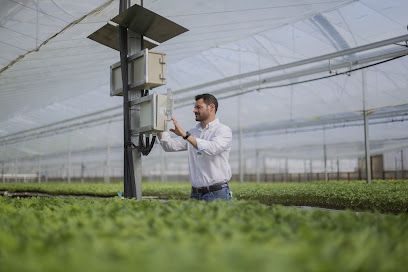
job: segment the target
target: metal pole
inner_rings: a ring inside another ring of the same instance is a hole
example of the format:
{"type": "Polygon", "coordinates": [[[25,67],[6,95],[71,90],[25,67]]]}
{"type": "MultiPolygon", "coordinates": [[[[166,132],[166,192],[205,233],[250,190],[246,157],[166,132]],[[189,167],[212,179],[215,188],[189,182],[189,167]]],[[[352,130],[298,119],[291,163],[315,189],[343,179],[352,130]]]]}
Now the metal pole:
{"type": "MultiPolygon", "coordinates": [[[[139,200],[142,199],[142,153],[133,147],[132,151],[134,176],[135,188],[135,193],[134,197],[139,200]]],[[[143,41],[143,37],[128,29],[128,35],[129,55],[133,55],[143,49],[142,45],[143,41]]],[[[138,104],[130,113],[131,129],[140,128],[140,107],[138,104]]],[[[129,89],[129,101],[133,101],[141,98],[142,94],[140,89],[129,89]]],[[[129,0],[131,6],[137,4],[143,6],[143,0],[129,0]]],[[[137,145],[139,145],[139,136],[138,135],[134,136],[131,136],[131,141],[137,145]]],[[[133,70],[128,72],[133,74],[133,70]]]]}
{"type": "Polygon", "coordinates": [[[38,42],[39,26],[39,0],[37,0],[36,3],[36,12],[37,10],[36,17],[36,49],[38,46],[38,42]]]}
{"type": "Polygon", "coordinates": [[[256,182],[259,183],[260,181],[260,165],[259,150],[256,150],[256,182]]]}
{"type": "Polygon", "coordinates": [[[2,182],[4,183],[5,182],[5,178],[4,173],[5,175],[4,171],[5,173],[5,165],[4,167],[5,164],[3,160],[2,165],[2,182]]]}
{"type": "Polygon", "coordinates": [[[80,173],[81,177],[80,180],[81,178],[81,183],[84,183],[84,176],[85,166],[83,162],[81,164],[81,175],[80,173]]]}
{"type": "MultiPolygon", "coordinates": [[[[241,100],[241,96],[239,96],[238,101],[238,119],[239,139],[239,178],[241,185],[244,181],[244,178],[243,161],[242,138],[242,131],[243,133],[241,126],[241,111],[242,105],[241,100]]],[[[238,68],[240,74],[241,72],[241,50],[239,50],[238,61],[238,68]]],[[[240,77],[239,79],[239,83],[241,91],[242,89],[242,82],[240,77]]]]}
{"type": "Polygon", "coordinates": [[[242,129],[243,128],[239,127],[239,142],[238,140],[239,148],[239,177],[240,183],[243,183],[244,181],[243,161],[243,157],[242,142],[242,129]]]}
{"type": "Polygon", "coordinates": [[[18,161],[16,157],[15,162],[15,182],[18,182],[18,161]]]}
{"type": "Polygon", "coordinates": [[[105,183],[109,184],[110,182],[110,145],[107,145],[106,161],[105,176],[105,183]]]}
{"type": "Polygon", "coordinates": [[[309,168],[310,172],[310,181],[313,181],[313,175],[312,164],[312,160],[308,161],[310,162],[310,168],[309,166],[310,170],[309,168]]]}
{"type": "Polygon", "coordinates": [[[306,183],[307,179],[307,171],[306,160],[304,160],[304,180],[306,183]]]}
{"type": "Polygon", "coordinates": [[[337,179],[339,182],[340,178],[340,168],[339,163],[339,159],[337,156],[337,179]]]}
{"type": "Polygon", "coordinates": [[[68,177],[67,182],[70,183],[71,183],[71,152],[69,149],[68,156],[68,172],[67,170],[68,177]]]}
{"type": "Polygon", "coordinates": [[[38,160],[38,183],[41,183],[41,158],[39,155],[38,160]]]}
{"type": "MultiPolygon", "coordinates": [[[[334,172],[334,165],[333,160],[330,160],[330,171],[329,175],[330,175],[334,172]]],[[[330,176],[329,177],[330,180],[330,176]]]]}
{"type": "Polygon", "coordinates": [[[266,161],[266,157],[264,154],[263,159],[263,169],[264,177],[264,181],[267,182],[267,168],[266,161]]]}
{"type": "Polygon", "coordinates": [[[288,173],[288,158],[285,158],[285,181],[288,182],[289,181],[288,178],[289,178],[288,173]]]}
{"type": "MultiPolygon", "coordinates": [[[[132,152],[128,149],[132,147],[129,146],[130,138],[130,124],[128,92],[128,74],[127,55],[128,51],[127,46],[128,46],[127,37],[127,29],[123,27],[119,26],[120,49],[121,71],[122,75],[123,95],[124,135],[124,196],[128,198],[132,198],[136,195],[134,181],[133,168],[132,152]]],[[[127,9],[127,0],[120,0],[119,12],[122,12],[127,9]]]]}
{"type": "Polygon", "coordinates": [[[367,184],[371,183],[371,165],[370,152],[369,139],[369,135],[368,118],[366,108],[366,94],[367,90],[366,81],[366,69],[362,69],[362,78],[363,98],[363,104],[364,124],[364,132],[365,152],[366,172],[366,182],[367,184]]]}
{"type": "MultiPolygon", "coordinates": [[[[133,75],[133,71],[128,71],[128,67],[127,56],[136,53],[142,49],[142,37],[136,33],[123,27],[119,26],[120,50],[122,73],[123,94],[124,112],[124,194],[126,198],[142,199],[141,180],[142,174],[141,155],[140,151],[132,147],[132,143],[138,146],[138,135],[134,136],[131,135],[131,129],[136,128],[140,126],[140,116],[139,112],[140,108],[137,104],[130,112],[129,105],[129,101],[133,101],[141,97],[141,90],[134,89],[128,90],[128,80],[129,76],[133,75]]],[[[120,0],[120,5],[119,12],[125,11],[130,5],[139,4],[143,7],[143,3],[140,0],[136,1],[120,0]]]]}
{"type": "Polygon", "coordinates": [[[402,170],[401,178],[404,179],[405,179],[404,166],[403,149],[402,151],[401,149],[401,172],[402,170]]]}
{"type": "Polygon", "coordinates": [[[326,138],[325,127],[323,130],[324,146],[323,144],[324,166],[324,171],[325,181],[328,181],[327,164],[327,151],[326,138]]]}
{"type": "Polygon", "coordinates": [[[238,152],[239,159],[238,157],[239,163],[239,179],[240,183],[243,183],[244,181],[243,161],[243,157],[242,138],[243,130],[241,127],[241,96],[239,96],[238,101],[238,124],[239,136],[238,143],[239,147],[238,152]]]}

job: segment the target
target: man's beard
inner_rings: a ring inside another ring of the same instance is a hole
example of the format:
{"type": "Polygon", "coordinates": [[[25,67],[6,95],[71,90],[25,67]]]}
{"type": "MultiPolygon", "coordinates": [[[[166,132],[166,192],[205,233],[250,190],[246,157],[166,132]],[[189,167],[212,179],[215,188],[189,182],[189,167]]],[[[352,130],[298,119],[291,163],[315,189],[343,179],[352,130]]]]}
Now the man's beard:
{"type": "Polygon", "coordinates": [[[200,122],[201,121],[202,121],[208,118],[209,114],[206,112],[204,112],[200,114],[196,114],[195,116],[195,120],[200,122]]]}

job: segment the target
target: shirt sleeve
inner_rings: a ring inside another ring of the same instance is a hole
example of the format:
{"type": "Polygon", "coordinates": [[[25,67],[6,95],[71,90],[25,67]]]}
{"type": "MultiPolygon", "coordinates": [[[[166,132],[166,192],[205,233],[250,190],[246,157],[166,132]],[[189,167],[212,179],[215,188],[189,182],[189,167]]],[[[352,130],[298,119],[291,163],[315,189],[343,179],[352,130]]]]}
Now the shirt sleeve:
{"type": "Polygon", "coordinates": [[[163,132],[162,137],[162,138],[160,141],[160,143],[164,151],[169,152],[183,151],[187,150],[187,148],[188,142],[180,137],[175,138],[171,138],[168,132],[163,132]]]}
{"type": "Polygon", "coordinates": [[[215,137],[210,140],[209,141],[197,138],[196,139],[198,149],[197,150],[198,152],[203,151],[203,153],[211,156],[220,154],[221,153],[231,148],[232,138],[232,132],[230,128],[226,127],[221,127],[216,133],[215,137]]]}

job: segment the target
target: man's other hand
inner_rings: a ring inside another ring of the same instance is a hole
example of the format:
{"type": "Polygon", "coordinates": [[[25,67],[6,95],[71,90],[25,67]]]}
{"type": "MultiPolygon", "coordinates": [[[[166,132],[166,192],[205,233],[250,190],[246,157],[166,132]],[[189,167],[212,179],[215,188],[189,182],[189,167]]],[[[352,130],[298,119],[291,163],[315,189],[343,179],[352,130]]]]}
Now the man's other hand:
{"type": "Polygon", "coordinates": [[[186,135],[185,131],[184,131],[178,123],[178,121],[173,117],[171,118],[175,127],[174,129],[168,129],[172,132],[179,136],[185,137],[186,135]]]}

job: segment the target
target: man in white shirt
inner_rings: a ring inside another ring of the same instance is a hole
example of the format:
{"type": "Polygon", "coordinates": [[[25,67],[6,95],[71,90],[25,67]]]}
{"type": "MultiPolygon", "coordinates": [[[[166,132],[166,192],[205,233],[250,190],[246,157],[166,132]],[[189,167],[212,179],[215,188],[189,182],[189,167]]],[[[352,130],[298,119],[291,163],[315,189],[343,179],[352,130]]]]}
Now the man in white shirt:
{"type": "Polygon", "coordinates": [[[230,128],[222,124],[215,117],[218,107],[218,101],[212,94],[202,94],[195,97],[196,102],[194,107],[195,121],[201,122],[195,127],[185,132],[174,117],[172,118],[175,128],[169,130],[181,137],[173,138],[166,132],[157,134],[163,150],[169,152],[188,150],[188,155],[190,174],[190,180],[192,185],[191,196],[190,198],[209,201],[218,199],[231,200],[231,194],[228,182],[232,175],[231,168],[228,161],[231,148],[232,137],[232,133],[230,128]]]}

